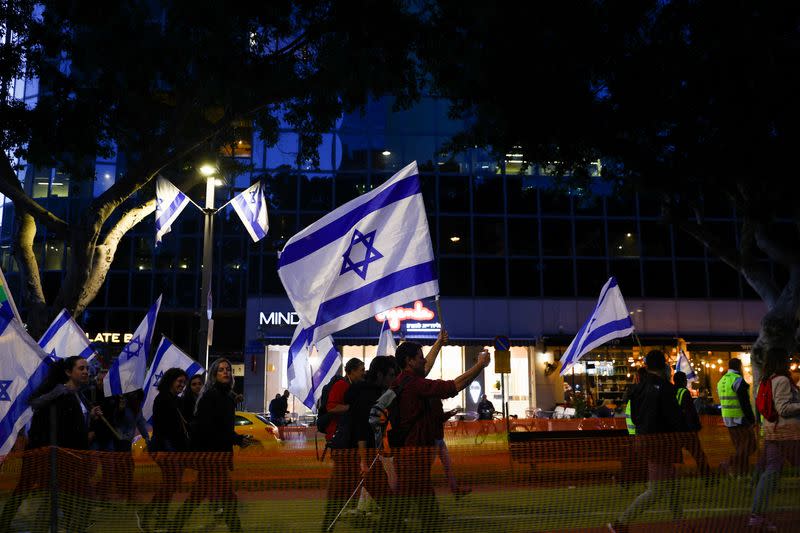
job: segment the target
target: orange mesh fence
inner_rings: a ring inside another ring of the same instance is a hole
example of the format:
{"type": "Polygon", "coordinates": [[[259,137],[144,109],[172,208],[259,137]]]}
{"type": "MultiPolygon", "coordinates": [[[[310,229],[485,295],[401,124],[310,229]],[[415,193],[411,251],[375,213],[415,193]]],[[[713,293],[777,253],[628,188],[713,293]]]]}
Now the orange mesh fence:
{"type": "MultiPolygon", "coordinates": [[[[335,450],[319,462],[312,435],[301,431],[288,432],[283,442],[264,443],[232,454],[195,453],[150,455],[135,446],[133,453],[41,449],[7,456],[0,469],[0,531],[48,531],[55,521],[59,530],[131,532],[140,530],[211,531],[422,531],[462,532],[605,531],[605,523],[623,520],[634,531],[745,531],[761,474],[765,469],[763,441],[754,433],[759,450],[731,459],[735,451],[728,429],[708,417],[700,434],[630,438],[615,419],[494,421],[448,425],[444,448],[395,450],[390,456],[360,455],[357,450],[335,450]]],[[[759,510],[781,530],[794,531],[800,517],[799,481],[796,464],[769,478],[768,500],[759,510]]],[[[782,450],[791,459],[791,447],[782,450]]]]}

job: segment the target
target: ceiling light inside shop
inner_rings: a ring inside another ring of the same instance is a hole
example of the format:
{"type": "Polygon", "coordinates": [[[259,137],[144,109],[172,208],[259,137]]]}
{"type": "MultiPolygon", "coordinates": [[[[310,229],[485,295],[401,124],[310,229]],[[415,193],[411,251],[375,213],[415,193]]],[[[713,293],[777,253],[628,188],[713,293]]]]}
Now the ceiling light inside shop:
{"type": "Polygon", "coordinates": [[[391,155],[391,152],[389,150],[385,150],[381,152],[383,156],[387,156],[391,155]]]}
{"type": "Polygon", "coordinates": [[[459,236],[453,236],[451,237],[450,238],[451,242],[456,243],[460,241],[461,240],[459,236]]]}

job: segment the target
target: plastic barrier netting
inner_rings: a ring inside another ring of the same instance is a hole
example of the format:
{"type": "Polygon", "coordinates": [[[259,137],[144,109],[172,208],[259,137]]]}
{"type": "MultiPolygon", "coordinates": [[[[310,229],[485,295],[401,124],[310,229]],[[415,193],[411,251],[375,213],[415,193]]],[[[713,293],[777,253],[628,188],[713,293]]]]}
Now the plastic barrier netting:
{"type": "MultiPolygon", "coordinates": [[[[55,522],[59,531],[131,532],[140,530],[159,531],[359,531],[524,532],[541,531],[606,531],[606,522],[628,521],[631,531],[747,531],[758,480],[765,467],[764,442],[756,427],[754,434],[758,449],[750,455],[745,452],[736,457],[730,434],[717,418],[705,417],[701,433],[653,437],[631,437],[624,433],[624,419],[494,421],[453,424],[446,429],[446,457],[443,448],[395,450],[390,456],[375,457],[375,451],[335,450],[319,462],[312,432],[286,432],[286,440],[226,454],[158,454],[114,452],[90,452],[47,448],[8,455],[0,467],[0,531],[49,531],[55,522]]],[[[782,531],[797,531],[800,518],[800,480],[796,465],[785,464],[761,511],[782,531]]]]}

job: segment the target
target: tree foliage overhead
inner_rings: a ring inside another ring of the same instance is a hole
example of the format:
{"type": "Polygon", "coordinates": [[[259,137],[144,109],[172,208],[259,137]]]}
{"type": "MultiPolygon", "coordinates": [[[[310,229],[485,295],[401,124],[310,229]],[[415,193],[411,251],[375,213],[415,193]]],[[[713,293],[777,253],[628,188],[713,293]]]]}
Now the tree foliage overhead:
{"type": "Polygon", "coordinates": [[[794,176],[797,147],[800,142],[800,73],[800,4],[739,0],[722,4],[704,0],[620,2],[516,3],[512,6],[444,0],[437,2],[427,46],[422,52],[440,94],[453,101],[452,113],[472,118],[472,128],[453,139],[456,146],[489,145],[501,155],[513,147],[532,163],[554,163],[574,180],[585,179],[587,163],[602,158],[605,178],[619,185],[660,195],[665,219],[699,240],[743,276],[769,307],[753,354],[757,362],[765,346],[797,347],[800,300],[800,211],[797,201],[800,183],[794,176]],[[710,202],[726,202],[739,225],[739,240],[728,244],[708,220],[710,202]],[[769,261],[786,269],[788,283],[777,283],[769,273],[769,261]]]}
{"type": "Polygon", "coordinates": [[[74,180],[93,180],[95,159],[116,152],[125,170],[120,178],[73,219],[64,220],[47,211],[21,189],[10,157],[0,161],[0,191],[14,202],[19,221],[15,252],[26,282],[28,302],[32,310],[53,304],[79,314],[91,301],[102,284],[121,236],[155,208],[153,198],[137,198],[136,193],[156,176],[192,167],[237,139],[254,123],[265,142],[275,144],[281,119],[300,134],[300,161],[314,167],[322,132],[330,130],[341,113],[360,109],[371,95],[394,94],[405,104],[417,99],[419,73],[414,54],[418,15],[408,11],[404,2],[363,0],[348,2],[312,0],[240,3],[233,6],[221,2],[174,0],[154,2],[121,1],[98,4],[84,2],[44,0],[36,5],[18,1],[11,27],[15,38],[6,43],[0,56],[1,75],[6,82],[22,74],[41,79],[38,104],[30,109],[9,97],[0,109],[3,149],[36,165],[58,167],[74,180]],[[67,240],[72,250],[65,281],[55,302],[45,302],[32,247],[38,225],[67,240]]]}

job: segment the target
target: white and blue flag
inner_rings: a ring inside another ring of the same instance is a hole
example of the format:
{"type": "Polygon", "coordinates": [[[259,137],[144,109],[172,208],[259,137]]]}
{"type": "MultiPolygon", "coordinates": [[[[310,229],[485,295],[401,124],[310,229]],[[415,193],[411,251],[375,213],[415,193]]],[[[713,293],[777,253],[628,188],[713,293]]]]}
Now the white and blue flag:
{"type": "Polygon", "coordinates": [[[162,297],[160,296],[150,309],[144,319],[137,328],[131,339],[113,363],[104,381],[104,392],[106,396],[119,395],[143,388],[147,366],[147,361],[150,351],[154,329],[162,297]]]}
{"type": "Polygon", "coordinates": [[[295,310],[305,325],[307,342],[311,344],[387,309],[438,293],[438,281],[417,166],[414,161],[380,186],[329,213],[291,238],[280,254],[278,273],[295,310]]]}
{"type": "Polygon", "coordinates": [[[267,207],[263,181],[259,180],[248,188],[233,198],[230,203],[238,215],[254,242],[257,242],[266,236],[269,228],[268,224],[267,207]]]}
{"type": "Polygon", "coordinates": [[[388,319],[384,319],[379,336],[378,346],[376,356],[394,356],[397,346],[391,328],[390,328],[388,319]]]}
{"type": "MultiPolygon", "coordinates": [[[[297,398],[305,403],[312,385],[308,335],[309,330],[304,326],[306,326],[302,321],[296,328],[288,351],[287,368],[287,374],[288,390],[297,398]]],[[[310,409],[314,409],[313,402],[312,405],[306,405],[310,409]]]]}
{"type": "Polygon", "coordinates": [[[615,277],[612,276],[602,288],[596,307],[586,322],[579,331],[567,349],[561,360],[562,364],[562,369],[560,373],[562,376],[585,354],[597,347],[613,339],[628,336],[634,331],[633,324],[615,277]]]}
{"type": "Polygon", "coordinates": [[[288,363],[288,390],[310,409],[315,410],[322,393],[322,389],[334,375],[341,375],[342,362],[341,357],[330,336],[321,339],[316,345],[316,351],[318,364],[312,364],[310,348],[305,336],[306,331],[301,323],[297,328],[289,350],[288,363]]]}
{"type": "Polygon", "coordinates": [[[148,423],[152,423],[153,405],[155,398],[158,394],[158,385],[165,372],[172,368],[179,368],[185,371],[189,379],[187,383],[193,376],[204,372],[203,367],[171,342],[168,338],[163,336],[157,348],[156,354],[145,378],[144,397],[142,411],[143,417],[148,423]]]}
{"type": "Polygon", "coordinates": [[[63,309],[56,317],[39,341],[39,346],[50,356],[64,359],[73,356],[77,356],[90,360],[97,355],[90,343],[85,333],[75,321],[67,310],[63,309]]]}
{"type": "Polygon", "coordinates": [[[12,448],[20,431],[30,420],[33,414],[29,404],[29,397],[43,382],[49,371],[48,357],[38,344],[32,339],[16,319],[1,319],[0,324],[0,456],[6,455],[12,448]]]}
{"type": "Polygon", "coordinates": [[[156,208],[155,213],[156,241],[156,245],[161,244],[162,236],[171,231],[171,224],[175,221],[182,211],[191,201],[187,196],[170,182],[162,177],[158,177],[156,183],[156,208]]]}
{"type": "Polygon", "coordinates": [[[687,384],[698,380],[696,373],[692,367],[690,362],[684,351],[679,349],[679,354],[676,366],[676,371],[683,372],[686,376],[687,380],[687,384]]]}

